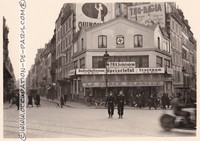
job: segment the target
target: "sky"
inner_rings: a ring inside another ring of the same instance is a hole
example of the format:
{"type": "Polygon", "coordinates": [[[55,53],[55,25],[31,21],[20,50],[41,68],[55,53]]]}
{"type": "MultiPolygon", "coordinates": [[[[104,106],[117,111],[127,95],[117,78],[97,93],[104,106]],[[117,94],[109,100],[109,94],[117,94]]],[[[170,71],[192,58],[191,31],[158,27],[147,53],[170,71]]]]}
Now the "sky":
{"type": "MultiPolygon", "coordinates": [[[[71,2],[75,1],[59,0],[26,0],[27,5],[26,10],[26,71],[30,70],[31,67],[34,63],[34,59],[36,55],[38,48],[43,48],[45,45],[52,38],[55,27],[55,22],[64,3],[71,2]]],[[[17,80],[19,77],[19,32],[18,34],[19,26],[19,7],[18,0],[0,0],[0,17],[4,16],[6,19],[6,23],[9,28],[9,46],[8,44],[9,52],[9,56],[10,56],[16,78],[17,80]]],[[[200,36],[200,31],[198,23],[200,12],[198,1],[194,0],[177,0],[175,1],[184,14],[186,19],[188,19],[190,25],[195,37],[197,41],[200,36]]],[[[105,2],[113,2],[108,0],[105,2]]],[[[101,1],[102,3],[105,1],[101,1]]]]}

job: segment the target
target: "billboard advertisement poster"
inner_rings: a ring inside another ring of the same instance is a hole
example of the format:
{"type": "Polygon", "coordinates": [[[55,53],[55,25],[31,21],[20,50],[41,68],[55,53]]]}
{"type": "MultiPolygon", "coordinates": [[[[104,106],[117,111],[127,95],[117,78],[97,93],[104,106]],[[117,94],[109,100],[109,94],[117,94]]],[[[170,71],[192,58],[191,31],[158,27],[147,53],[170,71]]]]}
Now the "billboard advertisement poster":
{"type": "Polygon", "coordinates": [[[128,19],[134,21],[135,21],[141,24],[148,25],[160,24],[161,27],[165,27],[165,6],[164,2],[162,3],[154,3],[139,5],[132,6],[128,7],[128,19]]]}
{"type": "Polygon", "coordinates": [[[114,18],[114,3],[77,3],[76,8],[76,26],[77,31],[82,27],[89,27],[89,28],[102,24],[102,23],[110,20],[114,18]]]}

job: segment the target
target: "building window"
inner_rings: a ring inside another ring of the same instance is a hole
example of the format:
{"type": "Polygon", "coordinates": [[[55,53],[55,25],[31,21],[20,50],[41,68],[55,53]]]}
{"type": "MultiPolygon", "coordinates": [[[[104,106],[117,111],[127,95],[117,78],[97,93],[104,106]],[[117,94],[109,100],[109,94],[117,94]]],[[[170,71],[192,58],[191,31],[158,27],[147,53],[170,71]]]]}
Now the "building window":
{"type": "Polygon", "coordinates": [[[80,59],[80,68],[85,68],[85,57],[84,57],[80,59]]]}
{"type": "Polygon", "coordinates": [[[158,42],[158,49],[160,49],[160,37],[157,38],[158,42]]]}
{"type": "Polygon", "coordinates": [[[72,40],[71,35],[70,33],[69,38],[69,45],[71,45],[71,40],[72,42],[71,38],[72,40]]]}
{"type": "MultiPolygon", "coordinates": [[[[137,69],[139,67],[140,68],[145,67],[149,67],[149,61],[148,56],[131,56],[131,62],[135,62],[137,69]]],[[[129,62],[128,59],[127,62],[129,62]]]]}
{"type": "Polygon", "coordinates": [[[69,30],[71,27],[71,16],[69,19],[69,30]]]}
{"type": "Polygon", "coordinates": [[[74,69],[77,69],[78,67],[78,60],[74,61],[74,69]]]}
{"type": "Polygon", "coordinates": [[[85,49],[84,48],[84,39],[82,37],[81,42],[81,50],[85,49]]]}
{"type": "Polygon", "coordinates": [[[165,68],[170,68],[170,60],[166,59],[164,59],[164,62],[165,68]]]}
{"type": "Polygon", "coordinates": [[[134,47],[142,47],[143,45],[143,36],[141,35],[134,35],[134,47]]]}
{"type": "Polygon", "coordinates": [[[67,60],[65,60],[67,64],[68,62],[68,53],[67,51],[65,58],[66,57],[65,59],[67,60]]]}
{"type": "Polygon", "coordinates": [[[195,59],[193,54],[192,56],[192,61],[193,65],[195,63],[195,59]]]}
{"type": "Polygon", "coordinates": [[[172,28],[174,31],[174,21],[172,19],[172,28]]]}
{"type": "MultiPolygon", "coordinates": [[[[149,67],[149,57],[147,56],[110,56],[108,62],[135,62],[136,67],[142,67],[140,68],[149,67]]],[[[102,56],[93,56],[92,61],[92,67],[95,68],[105,68],[105,62],[103,60],[102,56]]]]}
{"type": "Polygon", "coordinates": [[[187,55],[186,56],[187,53],[185,49],[182,49],[182,58],[185,59],[186,59],[187,55]]]}
{"type": "Polygon", "coordinates": [[[170,44],[171,43],[167,42],[167,51],[170,53],[171,52],[170,48],[170,44]]]}
{"type": "Polygon", "coordinates": [[[101,56],[93,56],[92,59],[92,68],[105,68],[105,63],[104,65],[103,57],[101,56]]]}
{"type": "Polygon", "coordinates": [[[61,41],[61,53],[63,50],[63,41],[61,41]]]}
{"type": "Polygon", "coordinates": [[[162,67],[162,57],[157,56],[156,59],[156,66],[158,67],[162,67]]]}
{"type": "Polygon", "coordinates": [[[66,22],[66,26],[65,29],[67,33],[68,30],[68,22],[66,22]]]}
{"type": "Polygon", "coordinates": [[[107,36],[103,35],[99,35],[101,36],[98,36],[98,48],[107,48],[107,36]]]}
{"type": "Polygon", "coordinates": [[[63,43],[63,51],[66,47],[66,40],[64,38],[63,43]]]}
{"type": "Polygon", "coordinates": [[[74,50],[73,54],[74,53],[78,52],[79,45],[78,42],[75,42],[74,45],[73,49],[74,47],[73,52],[74,50]]]}
{"type": "Polygon", "coordinates": [[[71,51],[69,51],[69,63],[71,60],[71,51]]]}
{"type": "Polygon", "coordinates": [[[65,23],[62,28],[62,35],[66,34],[65,33],[65,23]]]}

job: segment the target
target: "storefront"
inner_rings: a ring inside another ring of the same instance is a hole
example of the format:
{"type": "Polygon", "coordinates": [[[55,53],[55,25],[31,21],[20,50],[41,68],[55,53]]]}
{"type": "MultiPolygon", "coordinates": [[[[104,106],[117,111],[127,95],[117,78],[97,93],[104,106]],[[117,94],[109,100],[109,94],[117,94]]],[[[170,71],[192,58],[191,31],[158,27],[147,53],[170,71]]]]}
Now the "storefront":
{"type": "MultiPolygon", "coordinates": [[[[107,78],[107,84],[108,92],[113,90],[114,95],[117,96],[120,90],[123,90],[125,95],[126,102],[128,103],[131,95],[143,94],[146,99],[152,95],[155,95],[160,96],[164,93],[172,94],[172,82],[170,78],[170,73],[169,72],[165,72],[165,68],[128,68],[130,69],[124,68],[110,69],[112,68],[108,69],[107,78]],[[167,75],[168,78],[166,78],[166,73],[167,75]]],[[[76,79],[73,84],[73,93],[81,99],[86,99],[83,101],[87,101],[88,97],[96,99],[99,98],[105,99],[106,97],[106,74],[105,69],[76,69],[75,73],[76,79]]]]}

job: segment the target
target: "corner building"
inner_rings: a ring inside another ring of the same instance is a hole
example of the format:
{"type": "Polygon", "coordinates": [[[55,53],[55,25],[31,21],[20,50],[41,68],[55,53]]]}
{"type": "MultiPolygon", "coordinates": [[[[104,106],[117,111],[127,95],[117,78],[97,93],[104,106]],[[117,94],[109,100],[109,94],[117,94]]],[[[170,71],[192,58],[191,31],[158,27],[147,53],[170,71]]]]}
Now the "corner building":
{"type": "Polygon", "coordinates": [[[166,92],[170,94],[172,93],[172,81],[171,77],[173,73],[171,66],[171,57],[172,57],[170,40],[167,37],[159,25],[149,26],[142,25],[124,18],[120,17],[114,19],[95,27],[88,29],[83,28],[78,32],[75,35],[73,39],[73,51],[72,60],[74,69],[69,72],[72,83],[72,93],[77,100],[86,101],[91,93],[93,98],[105,98],[106,74],[105,63],[103,56],[107,50],[109,57],[107,65],[107,69],[108,91],[113,91],[116,96],[120,90],[124,91],[127,102],[131,94],[143,93],[147,100],[150,95],[155,94],[159,96],[166,92]]]}

